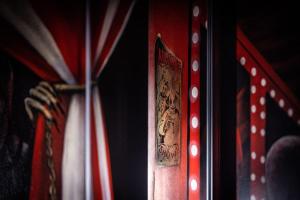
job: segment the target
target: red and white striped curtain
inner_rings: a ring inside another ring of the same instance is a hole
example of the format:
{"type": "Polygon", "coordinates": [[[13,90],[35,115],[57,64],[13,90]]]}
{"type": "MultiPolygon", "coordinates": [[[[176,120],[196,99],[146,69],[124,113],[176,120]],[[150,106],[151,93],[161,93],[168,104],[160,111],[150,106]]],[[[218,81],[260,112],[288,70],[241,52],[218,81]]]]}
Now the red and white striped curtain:
{"type": "MultiPolygon", "coordinates": [[[[0,5],[0,49],[7,53],[25,65],[44,80],[53,83],[57,82],[71,84],[85,84],[85,30],[86,2],[82,1],[34,0],[1,0],[0,5]]],[[[66,199],[84,199],[84,119],[85,99],[83,94],[75,94],[70,97],[68,111],[64,120],[64,135],[52,129],[55,167],[57,178],[56,185],[59,197],[66,199]]],[[[115,47],[126,25],[134,5],[134,1],[108,0],[98,1],[94,0],[90,2],[92,71],[92,79],[95,80],[99,77],[115,47]]],[[[91,117],[91,151],[92,189],[94,199],[113,199],[112,182],[108,145],[99,90],[95,86],[92,90],[91,117]]],[[[43,119],[39,117],[36,128],[34,151],[32,165],[32,171],[30,199],[48,199],[49,178],[45,153],[43,119]]]]}

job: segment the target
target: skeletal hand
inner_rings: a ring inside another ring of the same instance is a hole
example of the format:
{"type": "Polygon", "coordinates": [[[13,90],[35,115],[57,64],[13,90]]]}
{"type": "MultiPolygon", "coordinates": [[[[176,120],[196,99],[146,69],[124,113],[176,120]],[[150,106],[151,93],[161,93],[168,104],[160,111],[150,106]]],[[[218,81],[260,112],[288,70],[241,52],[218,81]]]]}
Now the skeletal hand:
{"type": "Polygon", "coordinates": [[[34,88],[30,89],[29,93],[29,97],[25,98],[24,102],[25,104],[25,109],[27,114],[32,122],[36,121],[37,113],[42,113],[48,121],[52,122],[56,124],[56,122],[53,116],[53,111],[55,112],[62,113],[63,115],[64,112],[62,108],[59,103],[57,92],[55,90],[49,83],[43,81],[39,83],[39,85],[34,88]]]}

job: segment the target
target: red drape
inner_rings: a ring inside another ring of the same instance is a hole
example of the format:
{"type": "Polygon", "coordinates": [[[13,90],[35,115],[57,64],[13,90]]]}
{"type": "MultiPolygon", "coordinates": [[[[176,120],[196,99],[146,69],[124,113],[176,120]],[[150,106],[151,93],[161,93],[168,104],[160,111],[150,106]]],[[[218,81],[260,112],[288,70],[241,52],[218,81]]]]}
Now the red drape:
{"type": "MultiPolygon", "coordinates": [[[[51,82],[65,82],[70,83],[83,84],[85,80],[85,31],[86,1],[67,1],[49,0],[40,1],[38,0],[31,0],[27,2],[12,0],[0,2],[0,23],[1,27],[0,34],[0,48],[25,65],[44,80],[51,82]],[[62,70],[66,66],[71,75],[62,70]]],[[[91,1],[90,7],[92,58],[92,78],[96,79],[104,67],[125,27],[133,6],[133,1],[123,1],[105,0],[103,1],[91,1]]],[[[30,195],[30,199],[48,199],[48,194],[49,182],[44,145],[44,120],[40,116],[37,121],[32,168],[31,190],[30,195]]],[[[103,174],[100,174],[99,157],[97,135],[97,127],[96,114],[95,105],[91,104],[92,111],[91,116],[91,140],[93,183],[94,199],[106,199],[101,182],[103,174]]],[[[55,166],[57,177],[57,186],[59,195],[61,196],[61,174],[64,134],[60,134],[54,129],[52,132],[55,166]]],[[[109,187],[112,188],[110,169],[109,150],[106,135],[105,138],[106,160],[109,170],[107,176],[110,180],[109,187]]],[[[66,121],[61,116],[60,121],[66,121]]],[[[112,191],[109,198],[113,198],[112,191]]],[[[60,126],[64,129],[64,123],[60,126]]],[[[100,101],[99,97],[96,101],[100,101]]],[[[103,115],[101,119],[103,122],[103,115]]]]}

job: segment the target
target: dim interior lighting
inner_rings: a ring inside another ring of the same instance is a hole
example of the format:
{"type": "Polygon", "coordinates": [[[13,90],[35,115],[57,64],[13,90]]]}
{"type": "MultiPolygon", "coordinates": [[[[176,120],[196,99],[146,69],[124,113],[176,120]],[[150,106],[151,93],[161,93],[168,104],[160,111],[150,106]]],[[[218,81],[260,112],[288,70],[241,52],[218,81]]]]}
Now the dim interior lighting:
{"type": "Polygon", "coordinates": [[[252,76],[256,76],[257,72],[255,67],[254,66],[251,70],[251,72],[252,76]]]}
{"type": "Polygon", "coordinates": [[[198,71],[199,65],[198,61],[196,60],[194,60],[192,64],[192,68],[194,72],[198,71]]]}
{"type": "Polygon", "coordinates": [[[254,161],[256,158],[256,153],[254,152],[251,153],[251,157],[254,161]]]}
{"type": "Polygon", "coordinates": [[[284,107],[285,103],[283,99],[280,99],[279,101],[279,105],[282,109],[284,107]]]}
{"type": "Polygon", "coordinates": [[[195,45],[199,40],[199,37],[197,32],[194,32],[192,36],[192,40],[195,45]]]}
{"type": "Polygon", "coordinates": [[[255,195],[251,195],[250,200],[256,200],[256,199],[255,195]]]}
{"type": "Polygon", "coordinates": [[[246,63],[246,58],[245,57],[241,57],[240,59],[240,63],[243,67],[246,63]]]}
{"type": "Polygon", "coordinates": [[[251,131],[253,134],[256,133],[256,126],[254,125],[251,126],[251,131]]]}
{"type": "Polygon", "coordinates": [[[265,184],[264,183],[266,182],[265,177],[266,176],[262,176],[261,179],[261,183],[265,184]]]}
{"type": "Polygon", "coordinates": [[[260,114],[260,118],[263,119],[265,119],[266,115],[264,111],[263,110],[260,114]]]}
{"type": "Polygon", "coordinates": [[[191,93],[193,98],[197,98],[198,96],[198,91],[197,87],[193,87],[191,93]]]}
{"type": "Polygon", "coordinates": [[[194,116],[192,119],[192,126],[193,128],[197,128],[198,126],[198,118],[194,116]]]}
{"type": "Polygon", "coordinates": [[[261,129],[260,132],[261,136],[264,137],[265,135],[265,129],[261,129]]]}
{"type": "Polygon", "coordinates": [[[197,145],[193,144],[191,146],[191,152],[192,156],[197,156],[198,152],[198,148],[197,145]]]}
{"type": "Polygon", "coordinates": [[[251,107],[251,112],[254,113],[256,112],[256,107],[257,106],[253,105],[251,107]]]}
{"type": "Polygon", "coordinates": [[[199,13],[199,7],[198,6],[194,6],[193,11],[193,15],[194,17],[198,17],[199,13]]]}
{"type": "Polygon", "coordinates": [[[260,100],[260,104],[263,105],[265,104],[265,97],[261,97],[260,100]]]}
{"type": "Polygon", "coordinates": [[[267,83],[265,78],[262,78],[261,81],[261,86],[265,87],[267,83]]]}
{"type": "Polygon", "coordinates": [[[193,178],[192,180],[191,178],[190,186],[192,191],[196,191],[198,187],[198,185],[197,181],[193,178]]]}
{"type": "Polygon", "coordinates": [[[288,110],[288,114],[291,118],[293,115],[293,110],[294,109],[290,108],[288,110]]]}
{"type": "Polygon", "coordinates": [[[265,156],[261,156],[260,159],[261,164],[264,164],[265,162],[265,156]]]}
{"type": "Polygon", "coordinates": [[[297,124],[300,125],[300,119],[298,119],[297,124]]]}
{"type": "Polygon", "coordinates": [[[252,85],[254,86],[251,86],[251,93],[254,94],[256,93],[256,86],[252,85]]]}
{"type": "Polygon", "coordinates": [[[256,176],[253,172],[250,177],[251,181],[255,181],[256,177],[256,176]]]}
{"type": "Polygon", "coordinates": [[[270,92],[270,96],[273,98],[275,98],[276,94],[275,90],[273,88],[270,92]]]}

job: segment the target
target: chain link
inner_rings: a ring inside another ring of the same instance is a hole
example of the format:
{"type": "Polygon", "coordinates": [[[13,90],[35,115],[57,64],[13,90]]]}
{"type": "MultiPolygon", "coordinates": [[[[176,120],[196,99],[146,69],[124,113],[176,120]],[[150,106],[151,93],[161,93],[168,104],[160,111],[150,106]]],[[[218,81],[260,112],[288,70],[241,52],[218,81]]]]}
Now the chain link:
{"type": "Polygon", "coordinates": [[[48,167],[49,171],[49,178],[50,182],[49,189],[49,196],[51,200],[55,200],[57,199],[56,182],[56,175],[54,167],[53,151],[52,146],[52,142],[51,127],[53,123],[49,120],[46,120],[45,135],[46,148],[47,162],[48,167]]]}

